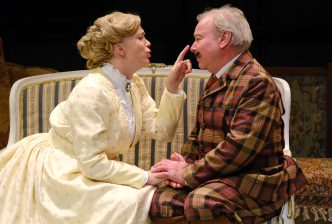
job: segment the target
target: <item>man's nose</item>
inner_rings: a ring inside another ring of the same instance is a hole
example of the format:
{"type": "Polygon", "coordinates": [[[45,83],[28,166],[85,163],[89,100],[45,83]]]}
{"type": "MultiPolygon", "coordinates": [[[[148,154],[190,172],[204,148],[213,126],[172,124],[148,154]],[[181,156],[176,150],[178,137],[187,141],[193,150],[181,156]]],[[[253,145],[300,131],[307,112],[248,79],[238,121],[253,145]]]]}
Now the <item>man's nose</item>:
{"type": "Polygon", "coordinates": [[[195,51],[195,44],[193,43],[190,48],[190,51],[193,52],[195,51]]]}

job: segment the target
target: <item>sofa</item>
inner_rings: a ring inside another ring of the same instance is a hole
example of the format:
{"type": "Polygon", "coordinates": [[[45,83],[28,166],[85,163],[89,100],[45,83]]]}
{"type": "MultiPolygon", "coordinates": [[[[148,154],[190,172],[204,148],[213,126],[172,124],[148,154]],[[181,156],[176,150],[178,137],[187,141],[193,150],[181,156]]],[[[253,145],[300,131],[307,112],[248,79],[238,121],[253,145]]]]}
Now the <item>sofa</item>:
{"type": "MultiPolygon", "coordinates": [[[[61,72],[24,78],[16,82],[11,89],[10,98],[10,133],[8,143],[10,145],[26,136],[40,132],[47,132],[50,127],[48,120],[49,115],[53,108],[60,102],[66,99],[72,89],[88,71],[86,70],[61,72]]],[[[162,142],[154,140],[149,140],[144,137],[135,147],[134,150],[124,155],[120,155],[119,159],[147,170],[154,164],[162,159],[167,158],[174,152],[180,152],[182,146],[185,142],[194,124],[196,107],[197,102],[209,75],[205,70],[194,69],[192,74],[188,75],[183,83],[182,87],[187,93],[187,97],[175,136],[172,142],[162,142]]],[[[295,209],[294,214],[296,223],[332,223],[332,159],[328,158],[312,158],[296,157],[306,176],[309,182],[302,191],[295,194],[295,209]]],[[[170,70],[162,64],[153,64],[148,68],[141,69],[138,73],[142,78],[146,85],[148,90],[158,105],[164,88],[165,74],[170,70]]],[[[269,222],[276,223],[281,219],[269,222]]],[[[289,214],[285,216],[291,215],[291,209],[289,214]]]]}

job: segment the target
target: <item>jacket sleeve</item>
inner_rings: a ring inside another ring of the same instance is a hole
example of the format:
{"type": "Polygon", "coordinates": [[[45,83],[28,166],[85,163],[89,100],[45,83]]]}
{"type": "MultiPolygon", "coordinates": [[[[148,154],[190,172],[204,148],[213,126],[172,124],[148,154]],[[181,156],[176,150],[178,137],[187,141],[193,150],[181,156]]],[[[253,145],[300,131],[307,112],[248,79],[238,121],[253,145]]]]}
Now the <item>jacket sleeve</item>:
{"type": "MultiPolygon", "coordinates": [[[[199,124],[196,120],[196,124],[191,133],[188,139],[188,143],[185,143],[181,151],[182,156],[184,157],[187,163],[194,163],[199,157],[199,144],[198,140],[199,128],[199,124]]],[[[196,118],[197,116],[197,109],[196,111],[196,118]]]]}
{"type": "Polygon", "coordinates": [[[224,140],[218,144],[216,148],[207,153],[205,157],[186,167],[184,171],[184,177],[187,184],[190,188],[195,188],[202,183],[214,178],[218,175],[218,177],[228,176],[237,173],[254,159],[257,154],[261,152],[265,145],[268,137],[273,130],[275,123],[280,121],[281,113],[279,106],[279,102],[280,98],[276,92],[275,88],[270,79],[261,77],[256,77],[247,81],[247,85],[245,86],[231,122],[229,131],[224,140]]]}

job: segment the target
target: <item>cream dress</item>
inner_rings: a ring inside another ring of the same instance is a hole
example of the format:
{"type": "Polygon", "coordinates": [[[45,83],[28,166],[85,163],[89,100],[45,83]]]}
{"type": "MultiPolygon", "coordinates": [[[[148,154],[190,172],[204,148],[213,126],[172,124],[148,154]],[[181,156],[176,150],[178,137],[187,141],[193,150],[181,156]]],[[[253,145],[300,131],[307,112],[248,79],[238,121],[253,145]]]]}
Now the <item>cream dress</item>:
{"type": "Polygon", "coordinates": [[[29,223],[37,224],[42,223],[53,224],[65,223],[72,224],[78,223],[109,224],[137,224],[149,222],[148,212],[155,187],[145,184],[147,172],[135,166],[114,160],[117,154],[126,152],[137,143],[142,132],[154,138],[161,140],[171,140],[175,132],[185,98],[185,94],[181,90],[180,94],[172,94],[165,90],[158,110],[153,100],[149,95],[142,80],[136,74],[131,81],[130,100],[125,94],[125,85],[126,81],[120,73],[108,64],[104,67],[94,70],[75,87],[67,100],[59,104],[52,112],[50,118],[51,128],[49,132],[28,136],[0,153],[0,224],[9,224],[29,223]],[[114,81],[111,77],[119,77],[114,81]]]}

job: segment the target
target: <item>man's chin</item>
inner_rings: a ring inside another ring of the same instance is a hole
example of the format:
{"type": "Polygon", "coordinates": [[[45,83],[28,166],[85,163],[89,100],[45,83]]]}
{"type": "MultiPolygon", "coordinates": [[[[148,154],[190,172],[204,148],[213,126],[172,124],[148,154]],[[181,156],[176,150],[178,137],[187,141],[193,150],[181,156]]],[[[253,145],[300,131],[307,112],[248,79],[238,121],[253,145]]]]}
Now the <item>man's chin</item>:
{"type": "Polygon", "coordinates": [[[206,68],[207,67],[203,64],[199,62],[198,63],[199,68],[205,70],[206,68]]]}

